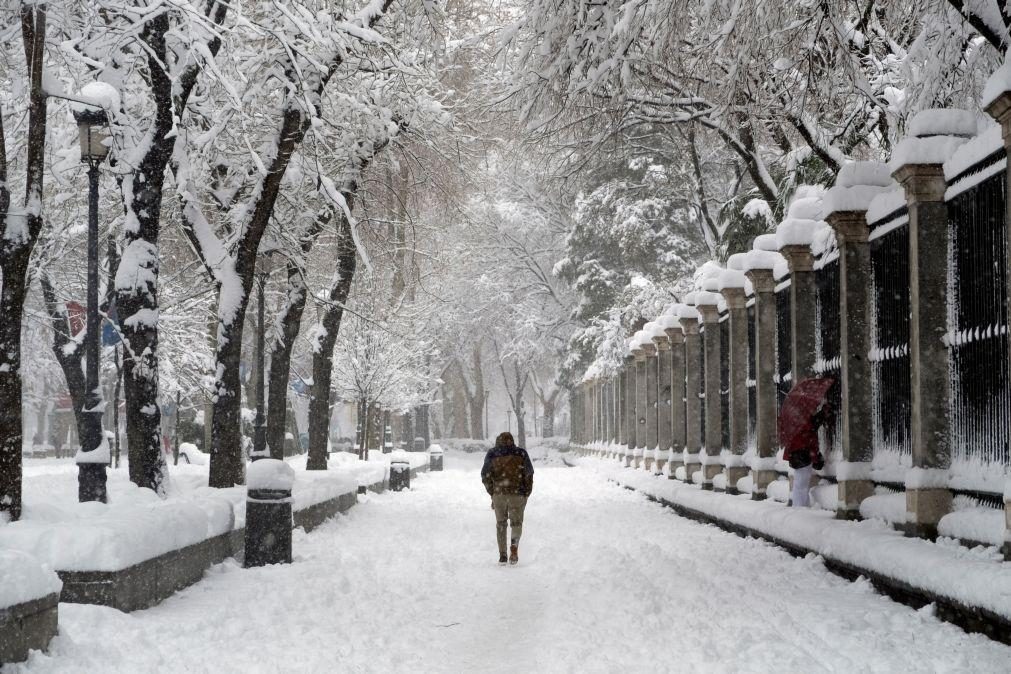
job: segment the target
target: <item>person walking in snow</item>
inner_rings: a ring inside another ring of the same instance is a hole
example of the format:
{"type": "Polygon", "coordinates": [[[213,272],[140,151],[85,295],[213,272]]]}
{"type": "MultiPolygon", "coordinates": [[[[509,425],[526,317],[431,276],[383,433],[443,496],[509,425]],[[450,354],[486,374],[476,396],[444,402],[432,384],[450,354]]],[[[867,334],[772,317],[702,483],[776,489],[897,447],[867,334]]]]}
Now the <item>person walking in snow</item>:
{"type": "Polygon", "coordinates": [[[491,499],[491,504],[496,516],[496,529],[499,554],[499,564],[516,564],[518,560],[518,545],[522,532],[524,512],[528,498],[532,491],[534,469],[527,451],[523,448],[516,446],[512,434],[507,431],[497,436],[495,447],[487,452],[481,472],[481,479],[491,499]],[[506,552],[507,526],[511,527],[509,553],[508,559],[506,552]]]}
{"type": "Polygon", "coordinates": [[[793,436],[790,441],[784,448],[784,458],[794,471],[791,503],[793,507],[809,507],[811,482],[816,470],[824,469],[824,460],[819,450],[818,429],[828,421],[829,412],[826,405],[822,405],[793,436]]]}

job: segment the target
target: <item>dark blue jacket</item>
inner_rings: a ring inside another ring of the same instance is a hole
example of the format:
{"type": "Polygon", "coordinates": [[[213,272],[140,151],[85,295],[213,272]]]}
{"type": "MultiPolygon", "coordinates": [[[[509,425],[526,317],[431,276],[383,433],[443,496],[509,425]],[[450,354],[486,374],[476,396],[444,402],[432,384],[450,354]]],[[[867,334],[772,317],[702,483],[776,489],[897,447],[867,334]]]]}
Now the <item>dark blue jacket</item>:
{"type": "Polygon", "coordinates": [[[534,469],[528,454],[525,449],[512,445],[507,446],[497,445],[487,452],[481,474],[482,481],[489,495],[506,494],[529,496],[532,491],[534,469]]]}

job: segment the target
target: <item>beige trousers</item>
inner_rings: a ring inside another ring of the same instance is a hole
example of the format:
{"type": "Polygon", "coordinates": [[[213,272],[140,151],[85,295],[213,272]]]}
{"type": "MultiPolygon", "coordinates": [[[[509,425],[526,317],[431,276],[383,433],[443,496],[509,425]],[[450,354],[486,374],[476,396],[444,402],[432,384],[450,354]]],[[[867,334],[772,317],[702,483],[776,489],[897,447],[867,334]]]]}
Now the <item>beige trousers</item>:
{"type": "Polygon", "coordinates": [[[497,494],[492,497],[492,505],[495,512],[496,520],[497,541],[500,554],[506,554],[507,524],[511,524],[511,541],[513,545],[517,544],[521,536],[524,512],[527,501],[527,496],[508,494],[497,494]]]}

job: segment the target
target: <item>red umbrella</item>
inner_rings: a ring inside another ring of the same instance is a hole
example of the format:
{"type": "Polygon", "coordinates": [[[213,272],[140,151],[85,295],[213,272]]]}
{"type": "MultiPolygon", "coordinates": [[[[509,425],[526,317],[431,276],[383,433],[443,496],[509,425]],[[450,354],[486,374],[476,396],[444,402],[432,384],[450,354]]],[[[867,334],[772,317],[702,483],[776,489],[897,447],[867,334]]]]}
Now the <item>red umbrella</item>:
{"type": "Polygon", "coordinates": [[[831,378],[809,378],[799,381],[789,393],[784,401],[779,414],[778,433],[781,446],[787,447],[798,434],[806,431],[810,427],[812,417],[821,405],[825,402],[827,394],[835,380],[831,378]]]}

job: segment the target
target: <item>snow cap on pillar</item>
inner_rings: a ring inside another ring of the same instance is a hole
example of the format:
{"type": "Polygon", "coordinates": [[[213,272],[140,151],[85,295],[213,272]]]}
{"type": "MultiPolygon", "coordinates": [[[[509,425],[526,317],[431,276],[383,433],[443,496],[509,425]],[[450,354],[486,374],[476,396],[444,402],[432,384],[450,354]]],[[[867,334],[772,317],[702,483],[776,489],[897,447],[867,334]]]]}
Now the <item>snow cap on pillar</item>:
{"type": "Polygon", "coordinates": [[[981,100],[981,108],[986,109],[1005,93],[1011,93],[1011,60],[1007,60],[1004,64],[995,71],[988,79],[984,88],[981,100]]]}
{"type": "MultiPolygon", "coordinates": [[[[664,331],[673,330],[681,331],[681,327],[679,319],[679,315],[676,310],[675,312],[671,313],[666,312],[657,318],[656,322],[664,331]]],[[[683,305],[671,305],[674,307],[679,307],[683,305]]]]}
{"type": "Polygon", "coordinates": [[[727,268],[722,270],[718,278],[718,288],[721,292],[728,289],[744,289],[747,294],[751,294],[750,283],[744,274],[747,254],[743,253],[739,253],[730,256],[727,261],[727,268]]]}
{"type": "Polygon", "coordinates": [[[779,248],[776,242],[776,234],[762,234],[754,239],[752,250],[744,254],[742,267],[745,272],[756,270],[773,270],[778,263],[785,262],[785,258],[778,252],[779,248]]]}
{"type": "Polygon", "coordinates": [[[824,199],[824,217],[840,212],[866,211],[874,199],[881,194],[896,189],[899,185],[892,179],[888,165],[881,162],[862,161],[858,162],[849,162],[841,168],[833,187],[828,190],[824,199]]]}
{"type": "Polygon", "coordinates": [[[808,246],[812,243],[815,232],[823,225],[823,189],[816,186],[799,186],[788,210],[787,218],[780,223],[776,231],[776,238],[777,246],[781,249],[787,246],[808,246]]]}
{"type": "Polygon", "coordinates": [[[976,114],[966,110],[948,109],[929,109],[917,113],[907,125],[907,136],[896,145],[888,166],[890,171],[894,174],[903,167],[909,165],[925,165],[942,164],[977,131],[979,124],[976,114]]]}

